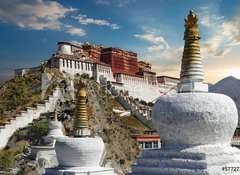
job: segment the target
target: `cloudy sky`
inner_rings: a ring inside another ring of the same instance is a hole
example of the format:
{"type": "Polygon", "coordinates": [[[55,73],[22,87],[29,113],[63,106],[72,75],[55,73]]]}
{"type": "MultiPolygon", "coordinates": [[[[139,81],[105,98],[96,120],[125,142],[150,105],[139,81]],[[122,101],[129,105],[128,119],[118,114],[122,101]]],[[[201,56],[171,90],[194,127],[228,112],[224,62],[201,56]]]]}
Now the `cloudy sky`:
{"type": "Polygon", "coordinates": [[[95,45],[102,44],[106,47],[111,46],[115,46],[134,51],[138,53],[139,59],[147,60],[153,63],[153,69],[159,75],[165,75],[179,77],[181,59],[183,46],[184,18],[188,15],[188,11],[191,9],[198,14],[200,19],[199,24],[201,35],[200,45],[205,72],[205,81],[209,83],[214,83],[227,76],[231,75],[240,78],[240,1],[236,0],[203,0],[199,1],[185,0],[79,0],[58,1],[40,0],[5,0],[0,2],[0,58],[1,62],[0,67],[0,83],[13,76],[14,69],[18,68],[35,66],[39,65],[42,61],[47,59],[57,50],[57,41],[69,41],[77,44],[88,41],[95,45]]]}

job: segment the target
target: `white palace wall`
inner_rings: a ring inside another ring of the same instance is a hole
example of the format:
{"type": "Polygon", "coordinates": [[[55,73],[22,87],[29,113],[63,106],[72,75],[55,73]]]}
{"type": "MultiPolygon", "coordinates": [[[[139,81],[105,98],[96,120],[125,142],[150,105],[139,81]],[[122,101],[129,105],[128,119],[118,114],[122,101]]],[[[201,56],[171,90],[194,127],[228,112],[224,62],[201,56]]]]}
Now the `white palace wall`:
{"type": "Polygon", "coordinates": [[[113,81],[113,74],[110,66],[107,66],[95,63],[94,65],[93,74],[96,79],[98,83],[105,84],[108,82],[106,81],[113,81]]]}
{"type": "Polygon", "coordinates": [[[155,85],[149,84],[147,78],[142,77],[138,76],[134,76],[123,74],[116,74],[113,78],[113,74],[110,66],[105,65],[97,63],[93,63],[81,60],[77,61],[78,60],[74,60],[64,59],[60,58],[55,61],[54,62],[52,58],[52,66],[54,66],[58,68],[61,72],[65,72],[71,75],[80,74],[80,75],[84,74],[88,74],[90,78],[91,77],[94,77],[98,83],[103,84],[101,85],[106,85],[108,81],[111,82],[117,82],[111,86],[113,86],[117,87],[115,88],[120,90],[127,91],[128,91],[130,96],[134,98],[139,98],[137,99],[143,100],[147,102],[151,102],[155,100],[161,95],[169,90],[169,87],[160,85],[159,84],[155,85]]]}
{"type": "Polygon", "coordinates": [[[81,75],[82,74],[88,74],[90,78],[91,77],[93,76],[93,63],[90,63],[82,61],[71,60],[63,59],[59,59],[58,63],[57,61],[57,66],[62,73],[64,71],[72,75],[74,75],[78,73],[81,75]]]}
{"type": "Polygon", "coordinates": [[[61,89],[57,88],[58,89],[55,89],[52,96],[48,98],[50,99],[49,100],[45,100],[45,104],[39,104],[38,103],[37,108],[27,108],[27,111],[21,111],[21,114],[16,116],[16,118],[12,119],[11,119],[10,123],[5,125],[5,128],[1,128],[0,131],[0,149],[4,149],[7,144],[9,139],[15,131],[19,130],[18,129],[26,127],[28,124],[32,123],[33,120],[39,118],[41,113],[52,112],[54,110],[56,103],[61,97],[62,96],[61,89]]]}
{"type": "Polygon", "coordinates": [[[141,99],[148,102],[152,101],[159,97],[161,94],[159,90],[157,85],[148,84],[148,83],[147,79],[141,77],[133,76],[122,74],[117,74],[116,78],[115,76],[117,82],[123,83],[123,85],[124,89],[120,88],[117,87],[119,86],[114,86],[119,90],[123,90],[128,91],[129,95],[135,98],[141,99]]]}

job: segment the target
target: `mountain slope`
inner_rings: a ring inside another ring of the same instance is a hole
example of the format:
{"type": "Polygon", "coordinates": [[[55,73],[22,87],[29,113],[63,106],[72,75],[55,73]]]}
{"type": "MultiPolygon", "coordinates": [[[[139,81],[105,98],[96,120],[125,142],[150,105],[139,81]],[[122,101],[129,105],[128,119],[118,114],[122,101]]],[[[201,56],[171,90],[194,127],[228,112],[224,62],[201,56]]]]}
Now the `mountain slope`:
{"type": "MultiPolygon", "coordinates": [[[[106,156],[103,164],[109,165],[114,167],[118,174],[124,174],[130,171],[131,165],[135,162],[135,158],[139,153],[138,142],[131,137],[132,134],[140,134],[149,129],[134,116],[121,116],[112,110],[115,109],[124,110],[114,97],[113,98],[107,89],[94,81],[95,80],[85,79],[88,83],[87,90],[88,99],[87,106],[90,122],[91,129],[94,135],[100,135],[105,143],[106,147],[106,156]]],[[[43,71],[21,77],[17,77],[4,84],[0,89],[0,124],[19,111],[33,105],[41,100],[41,93],[42,73],[50,73],[54,78],[50,82],[46,96],[57,86],[65,89],[64,99],[61,103],[57,103],[56,109],[58,110],[59,115],[59,119],[63,122],[65,134],[70,134],[72,129],[73,122],[73,118],[75,111],[75,101],[71,99],[68,90],[67,80],[57,70],[46,67],[43,71]],[[24,92],[28,95],[24,98],[21,98],[24,92]],[[13,99],[9,97],[13,95],[17,97],[13,99]],[[26,87],[21,84],[28,82],[26,87]],[[36,96],[35,101],[30,97],[36,96]],[[13,106],[9,106],[12,104],[16,104],[13,106]],[[17,103],[15,99],[18,99],[17,103]]],[[[33,175],[41,174],[44,165],[37,161],[29,159],[23,152],[23,148],[34,145],[33,141],[28,137],[32,127],[39,132],[32,133],[38,135],[33,137],[38,137],[41,142],[46,133],[47,132],[42,132],[43,127],[40,127],[41,133],[38,129],[38,123],[34,122],[30,125],[15,132],[9,141],[7,147],[0,151],[0,171],[9,171],[9,169],[13,171],[18,171],[24,174],[33,175]],[[11,152],[11,158],[7,162],[8,164],[4,163],[6,154],[10,154],[9,152],[11,152]],[[21,161],[18,160],[20,155],[22,157],[21,161]],[[12,150],[20,150],[17,152],[12,152],[12,150]]],[[[46,119],[48,122],[50,117],[40,119],[39,123],[44,123],[46,119]]],[[[75,81],[78,82],[80,77],[76,77],[75,81]]]]}
{"type": "Polygon", "coordinates": [[[240,80],[231,76],[229,77],[227,77],[221,80],[217,83],[209,88],[210,93],[211,92],[224,94],[232,98],[235,102],[238,109],[238,114],[240,117],[240,80]]]}

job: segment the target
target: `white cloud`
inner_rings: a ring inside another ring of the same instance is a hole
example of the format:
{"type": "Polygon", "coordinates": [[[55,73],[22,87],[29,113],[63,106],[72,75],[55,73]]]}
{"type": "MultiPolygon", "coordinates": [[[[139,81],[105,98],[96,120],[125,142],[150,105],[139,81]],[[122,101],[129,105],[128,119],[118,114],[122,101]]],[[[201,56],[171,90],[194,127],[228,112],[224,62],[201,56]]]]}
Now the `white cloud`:
{"type": "Polygon", "coordinates": [[[97,0],[97,2],[96,0],[97,4],[106,5],[110,5],[110,1],[108,0],[97,0]]]}
{"type": "Polygon", "coordinates": [[[210,8],[207,6],[203,6],[199,8],[202,10],[208,10],[210,8]]]}
{"type": "Polygon", "coordinates": [[[200,7],[201,13],[199,14],[200,18],[200,24],[206,27],[209,34],[210,33],[212,34],[206,39],[201,42],[201,49],[203,57],[223,57],[232,50],[233,46],[235,46],[240,45],[240,11],[230,20],[226,20],[225,21],[224,16],[219,16],[211,12],[215,10],[208,7],[200,7]]]}
{"type": "Polygon", "coordinates": [[[211,9],[213,8],[206,6],[202,6],[204,7],[199,7],[199,11],[201,11],[197,14],[200,16],[200,20],[199,23],[208,28],[215,28],[215,26],[216,26],[223,22],[224,17],[223,16],[219,16],[213,13],[214,9],[211,9]]]}
{"type": "Polygon", "coordinates": [[[107,6],[112,5],[117,5],[119,7],[123,7],[127,5],[128,4],[136,2],[136,0],[97,0],[97,2],[96,0],[97,4],[104,5],[109,5],[107,6]]]}
{"type": "Polygon", "coordinates": [[[212,25],[210,21],[210,18],[209,17],[205,17],[201,19],[201,23],[202,25],[207,27],[211,27],[212,25]]]}
{"type": "Polygon", "coordinates": [[[168,49],[170,48],[168,44],[162,36],[157,36],[153,33],[146,33],[141,35],[139,34],[135,34],[134,36],[143,40],[150,42],[154,44],[153,46],[149,47],[148,48],[149,51],[157,51],[161,50],[168,49]]]}
{"type": "Polygon", "coordinates": [[[39,30],[48,29],[57,30],[61,30],[61,24],[60,19],[65,17],[67,13],[77,10],[71,7],[67,8],[56,2],[52,1],[35,0],[31,1],[26,1],[14,0],[12,1],[0,1],[0,20],[7,23],[11,23],[16,25],[21,28],[27,28],[39,30]]]}
{"type": "Polygon", "coordinates": [[[84,43],[82,43],[78,41],[72,40],[74,41],[71,41],[69,42],[75,45],[80,46],[84,43]]]}
{"type": "Polygon", "coordinates": [[[84,36],[86,34],[84,30],[71,25],[65,24],[60,21],[61,19],[65,18],[67,14],[71,12],[76,11],[76,9],[69,7],[65,7],[59,3],[54,1],[32,0],[13,0],[11,1],[0,1],[0,21],[6,23],[10,23],[16,25],[21,28],[27,29],[42,30],[50,30],[63,31],[72,35],[84,36]]]}
{"type": "Polygon", "coordinates": [[[87,15],[79,14],[81,15],[75,16],[73,18],[78,20],[79,22],[80,23],[84,25],[93,24],[101,26],[108,26],[112,29],[115,30],[121,28],[118,25],[113,23],[113,24],[106,20],[102,20],[98,19],[88,18],[87,15]]]}
{"type": "Polygon", "coordinates": [[[71,25],[64,25],[63,29],[64,29],[65,32],[71,34],[72,35],[76,35],[81,36],[81,37],[86,35],[85,31],[81,28],[78,28],[71,25]]]}

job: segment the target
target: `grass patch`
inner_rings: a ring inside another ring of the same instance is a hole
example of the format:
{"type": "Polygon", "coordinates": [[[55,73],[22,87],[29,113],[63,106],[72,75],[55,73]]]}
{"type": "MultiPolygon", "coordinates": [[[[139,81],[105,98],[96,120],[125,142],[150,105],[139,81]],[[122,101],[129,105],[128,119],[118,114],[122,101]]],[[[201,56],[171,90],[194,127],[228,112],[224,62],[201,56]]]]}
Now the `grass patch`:
{"type": "Polygon", "coordinates": [[[146,126],[140,121],[135,117],[131,115],[129,116],[121,117],[121,122],[126,125],[130,128],[136,130],[144,132],[144,131],[148,131],[151,129],[146,126]]]}

